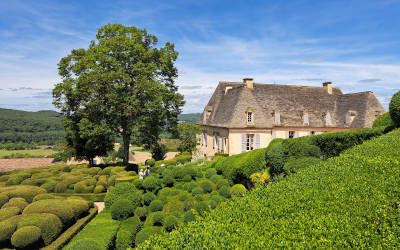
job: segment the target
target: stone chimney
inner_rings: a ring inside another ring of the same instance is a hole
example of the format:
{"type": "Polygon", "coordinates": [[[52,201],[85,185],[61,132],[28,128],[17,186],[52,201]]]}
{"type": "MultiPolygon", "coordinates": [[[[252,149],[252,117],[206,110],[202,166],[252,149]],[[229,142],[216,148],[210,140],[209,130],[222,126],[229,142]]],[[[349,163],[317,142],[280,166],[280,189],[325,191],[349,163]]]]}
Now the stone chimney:
{"type": "Polygon", "coordinates": [[[247,77],[243,79],[243,83],[244,83],[246,88],[251,89],[255,88],[254,87],[253,78],[252,78],[247,77]]]}
{"type": "Polygon", "coordinates": [[[323,88],[329,93],[327,94],[332,94],[333,92],[332,86],[332,82],[324,82],[323,84],[323,88]]]}

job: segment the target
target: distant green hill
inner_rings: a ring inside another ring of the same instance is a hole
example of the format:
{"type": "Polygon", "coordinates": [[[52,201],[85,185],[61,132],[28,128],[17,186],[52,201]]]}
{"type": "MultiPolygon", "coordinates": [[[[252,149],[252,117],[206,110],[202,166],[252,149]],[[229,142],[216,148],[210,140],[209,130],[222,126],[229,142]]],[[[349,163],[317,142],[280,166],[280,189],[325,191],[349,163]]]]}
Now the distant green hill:
{"type": "Polygon", "coordinates": [[[39,144],[55,144],[62,141],[64,137],[64,129],[61,123],[61,119],[62,115],[54,111],[44,111],[32,112],[7,109],[0,109],[0,143],[12,143],[19,142],[39,144]]]}
{"type": "MultiPolygon", "coordinates": [[[[32,112],[0,108],[0,143],[15,143],[20,142],[38,144],[48,144],[52,145],[63,141],[65,133],[61,121],[62,115],[58,112],[49,110],[32,112]]],[[[196,123],[201,114],[199,113],[192,113],[188,114],[182,114],[177,118],[181,121],[196,123]]]]}
{"type": "Polygon", "coordinates": [[[182,114],[178,116],[179,121],[189,122],[193,123],[197,123],[197,120],[200,118],[201,114],[202,113],[188,113],[186,114],[182,114]]]}

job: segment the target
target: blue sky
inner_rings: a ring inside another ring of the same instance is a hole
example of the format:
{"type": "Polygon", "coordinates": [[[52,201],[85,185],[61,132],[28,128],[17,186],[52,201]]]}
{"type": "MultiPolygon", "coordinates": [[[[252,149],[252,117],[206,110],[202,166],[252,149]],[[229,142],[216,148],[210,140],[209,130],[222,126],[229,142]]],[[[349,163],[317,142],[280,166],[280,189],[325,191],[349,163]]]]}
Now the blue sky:
{"type": "Polygon", "coordinates": [[[120,23],[144,28],[158,36],[161,45],[171,40],[180,54],[177,62],[179,91],[185,95],[186,103],[184,112],[201,112],[220,79],[238,81],[246,76],[253,77],[256,82],[321,86],[323,81],[330,81],[345,92],[374,91],[386,108],[391,96],[400,89],[400,0],[358,1],[198,1],[191,0],[181,1],[45,1],[0,1],[0,107],[28,110],[55,109],[51,103],[51,89],[59,80],[57,73],[57,62],[75,48],[86,47],[94,37],[98,27],[110,23],[120,23]]]}

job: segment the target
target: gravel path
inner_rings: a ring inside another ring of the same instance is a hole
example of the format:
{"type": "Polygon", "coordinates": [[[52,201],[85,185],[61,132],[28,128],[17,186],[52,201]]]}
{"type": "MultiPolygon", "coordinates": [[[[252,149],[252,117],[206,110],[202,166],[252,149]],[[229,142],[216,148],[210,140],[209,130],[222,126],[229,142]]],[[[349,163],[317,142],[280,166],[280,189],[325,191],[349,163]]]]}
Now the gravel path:
{"type": "Polygon", "coordinates": [[[34,168],[39,167],[43,167],[51,165],[53,158],[21,158],[19,159],[0,159],[0,172],[10,171],[12,170],[21,169],[34,168]]]}

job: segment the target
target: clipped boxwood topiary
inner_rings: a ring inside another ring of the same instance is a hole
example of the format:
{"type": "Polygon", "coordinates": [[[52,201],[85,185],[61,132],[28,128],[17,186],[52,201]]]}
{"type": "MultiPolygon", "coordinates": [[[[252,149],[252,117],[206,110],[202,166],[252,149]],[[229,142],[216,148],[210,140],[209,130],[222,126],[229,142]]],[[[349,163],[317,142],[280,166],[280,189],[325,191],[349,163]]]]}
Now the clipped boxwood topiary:
{"type": "Polygon", "coordinates": [[[17,228],[17,224],[20,218],[20,215],[18,215],[9,218],[3,221],[0,221],[0,243],[5,241],[9,240],[17,228]]]}
{"type": "Polygon", "coordinates": [[[102,250],[99,245],[95,241],[86,239],[82,240],[78,240],[74,242],[69,245],[68,244],[68,249],[71,250],[102,250]]]}
{"type": "Polygon", "coordinates": [[[398,92],[394,94],[390,102],[389,106],[389,110],[390,116],[395,125],[395,126],[400,127],[400,91],[398,91],[398,92]]]}
{"type": "Polygon", "coordinates": [[[76,219],[81,217],[81,215],[87,213],[89,210],[90,209],[89,202],[83,199],[75,198],[69,198],[64,201],[71,206],[73,210],[74,214],[74,215],[76,219]]]}
{"type": "Polygon", "coordinates": [[[17,207],[21,209],[22,210],[30,204],[23,198],[15,197],[16,198],[11,198],[7,203],[2,206],[2,208],[13,207],[17,207]]]}
{"type": "Polygon", "coordinates": [[[124,250],[129,249],[132,245],[134,241],[136,235],[139,230],[140,230],[141,226],[141,221],[136,216],[134,217],[128,218],[128,219],[122,222],[120,227],[117,233],[115,241],[115,246],[116,250],[124,250]]]}
{"type": "Polygon", "coordinates": [[[26,226],[16,230],[13,234],[11,238],[11,241],[12,245],[18,248],[24,248],[28,246],[32,245],[36,243],[40,240],[41,236],[41,229],[35,226],[26,226]]]}
{"type": "Polygon", "coordinates": [[[21,211],[22,210],[18,207],[8,207],[0,209],[0,221],[2,221],[9,218],[19,214],[21,211]]]}
{"type": "Polygon", "coordinates": [[[133,215],[134,210],[135,208],[131,202],[126,199],[120,199],[113,203],[110,210],[112,218],[112,219],[117,220],[124,220],[133,215]]]}
{"type": "Polygon", "coordinates": [[[201,187],[197,186],[196,187],[192,189],[192,194],[195,195],[203,194],[204,192],[204,191],[201,187]]]}
{"type": "Polygon", "coordinates": [[[151,212],[160,211],[163,209],[163,202],[161,200],[155,199],[157,200],[154,200],[150,203],[149,208],[149,209],[151,212]]]}
{"type": "Polygon", "coordinates": [[[156,197],[157,196],[153,193],[151,192],[146,192],[143,196],[143,201],[144,205],[148,205],[146,206],[150,205],[150,204],[156,197]]]}
{"type": "Polygon", "coordinates": [[[95,187],[93,192],[96,193],[102,193],[106,191],[105,187],[102,185],[99,185],[95,186],[95,187]]]}
{"type": "Polygon", "coordinates": [[[142,243],[147,240],[150,236],[158,234],[162,232],[163,228],[161,227],[149,226],[151,227],[146,227],[141,230],[136,236],[135,241],[135,245],[138,245],[142,243]]]}
{"type": "Polygon", "coordinates": [[[314,165],[322,161],[321,160],[321,159],[313,157],[303,157],[299,158],[291,158],[286,162],[284,166],[284,170],[286,174],[294,173],[301,169],[309,166],[314,165]]]}
{"type": "Polygon", "coordinates": [[[147,217],[148,209],[145,207],[139,207],[135,209],[134,215],[138,217],[141,221],[145,221],[146,217],[147,217]]]}
{"type": "Polygon", "coordinates": [[[45,245],[48,245],[56,239],[61,233],[63,229],[63,225],[60,219],[56,215],[47,213],[34,213],[32,214],[25,214],[21,216],[17,226],[18,229],[23,227],[30,226],[35,226],[41,229],[41,236],[45,245]]]}
{"type": "Polygon", "coordinates": [[[373,128],[384,127],[392,127],[394,124],[392,120],[389,112],[387,112],[379,116],[375,119],[373,124],[373,128]]]}
{"type": "Polygon", "coordinates": [[[215,185],[209,180],[207,179],[203,179],[197,182],[200,187],[202,188],[205,193],[209,193],[212,192],[215,185]]]}
{"type": "Polygon", "coordinates": [[[42,213],[50,213],[55,215],[60,218],[60,219],[64,225],[70,225],[75,219],[75,215],[72,206],[63,200],[59,199],[51,199],[47,200],[41,200],[34,202],[29,205],[24,209],[23,214],[42,213]]]}
{"type": "Polygon", "coordinates": [[[110,208],[115,201],[122,199],[126,199],[128,200],[135,206],[133,210],[137,207],[141,205],[143,200],[143,192],[140,190],[136,189],[135,185],[132,183],[120,183],[107,192],[107,194],[105,198],[105,204],[106,208],[110,208]]]}
{"type": "Polygon", "coordinates": [[[6,194],[0,193],[0,208],[6,203],[8,202],[9,198],[6,194]]]}
{"type": "Polygon", "coordinates": [[[164,219],[164,215],[161,211],[157,211],[157,212],[150,213],[147,218],[144,224],[145,228],[147,226],[162,226],[163,224],[164,219]]]}
{"type": "Polygon", "coordinates": [[[43,200],[50,199],[54,199],[58,198],[53,195],[46,193],[42,193],[44,194],[39,194],[34,197],[33,200],[34,201],[43,200]]]}
{"type": "Polygon", "coordinates": [[[42,193],[46,193],[46,190],[42,188],[34,186],[25,186],[21,185],[19,186],[14,186],[2,188],[0,188],[0,192],[4,193],[5,194],[10,198],[17,197],[24,198],[28,203],[32,201],[35,196],[42,193]]]}
{"type": "Polygon", "coordinates": [[[158,177],[151,175],[144,179],[142,184],[144,189],[151,192],[155,191],[161,187],[162,183],[161,179],[158,178],[158,177]]]}
{"type": "Polygon", "coordinates": [[[164,227],[167,232],[171,232],[174,228],[175,229],[178,224],[179,221],[178,218],[172,215],[168,215],[164,220],[163,225],[164,223],[164,227]]]}
{"type": "Polygon", "coordinates": [[[247,190],[242,184],[236,184],[231,187],[230,192],[231,196],[236,197],[242,197],[246,195],[248,191],[247,190]]]}

